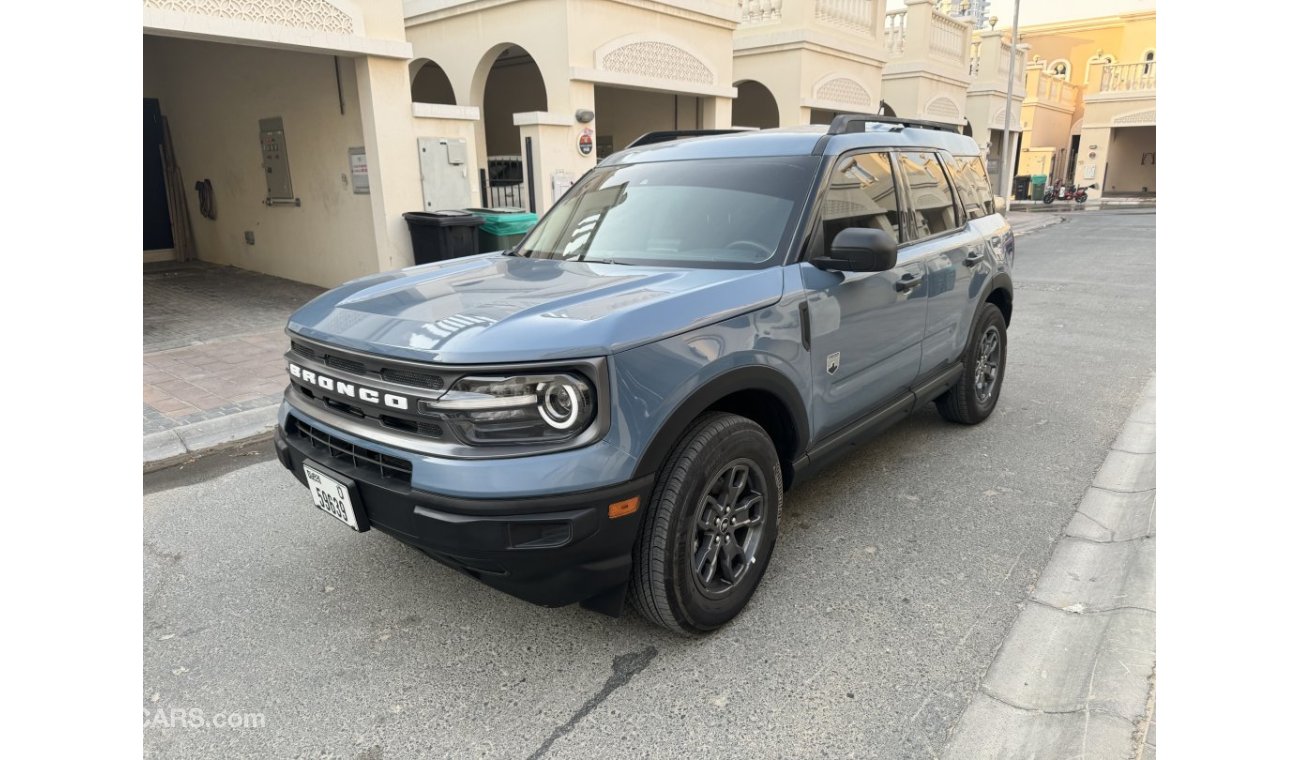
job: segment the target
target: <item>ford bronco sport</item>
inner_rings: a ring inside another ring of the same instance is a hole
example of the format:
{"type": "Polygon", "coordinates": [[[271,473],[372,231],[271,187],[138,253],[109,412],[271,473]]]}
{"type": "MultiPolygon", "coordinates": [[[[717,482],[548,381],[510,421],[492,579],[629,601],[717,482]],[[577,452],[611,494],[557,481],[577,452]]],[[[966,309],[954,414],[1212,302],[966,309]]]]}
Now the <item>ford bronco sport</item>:
{"type": "Polygon", "coordinates": [[[1012,295],[1013,237],[995,202],[976,143],[937,124],[870,116],[838,116],[831,125],[715,135],[637,145],[606,158],[570,189],[516,248],[368,276],[327,292],[295,312],[289,323],[288,384],[275,442],[281,462],[307,487],[316,506],[358,531],[376,528],[489,585],[542,606],[573,604],[618,615],[627,599],[648,620],[679,632],[702,633],[725,624],[743,609],[772,559],[785,491],[832,458],[931,400],[954,423],[977,424],[994,410],[1005,374],[1012,295]]]}

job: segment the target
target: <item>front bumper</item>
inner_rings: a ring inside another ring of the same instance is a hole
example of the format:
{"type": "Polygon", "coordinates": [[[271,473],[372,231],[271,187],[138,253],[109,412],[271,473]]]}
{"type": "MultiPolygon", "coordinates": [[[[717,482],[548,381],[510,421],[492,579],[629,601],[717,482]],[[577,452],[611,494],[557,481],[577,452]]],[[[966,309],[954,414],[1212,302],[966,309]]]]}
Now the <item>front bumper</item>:
{"type": "MultiPolygon", "coordinates": [[[[413,487],[390,469],[372,467],[356,457],[344,456],[303,431],[309,429],[351,446],[365,446],[365,442],[340,435],[310,418],[299,418],[291,410],[276,430],[275,445],[280,462],[304,484],[303,460],[311,460],[354,480],[370,525],[495,588],[542,606],[561,606],[575,602],[614,615],[620,610],[631,565],[631,552],[654,480],[645,478],[613,486],[567,494],[491,499],[475,499],[443,495],[413,487]],[[610,519],[609,504],[638,496],[641,506],[634,514],[610,519]]],[[[502,477],[508,477],[514,460],[499,459],[502,477]]]]}

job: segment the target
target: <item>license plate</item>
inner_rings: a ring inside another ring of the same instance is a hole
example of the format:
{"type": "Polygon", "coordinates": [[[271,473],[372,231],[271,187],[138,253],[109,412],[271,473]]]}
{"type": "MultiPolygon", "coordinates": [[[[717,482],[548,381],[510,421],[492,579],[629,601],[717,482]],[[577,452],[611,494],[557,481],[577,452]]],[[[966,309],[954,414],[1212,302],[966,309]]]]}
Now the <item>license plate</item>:
{"type": "Polygon", "coordinates": [[[348,485],[325,473],[308,463],[304,463],[303,468],[314,505],[321,510],[343,522],[353,529],[361,531],[348,485]]]}

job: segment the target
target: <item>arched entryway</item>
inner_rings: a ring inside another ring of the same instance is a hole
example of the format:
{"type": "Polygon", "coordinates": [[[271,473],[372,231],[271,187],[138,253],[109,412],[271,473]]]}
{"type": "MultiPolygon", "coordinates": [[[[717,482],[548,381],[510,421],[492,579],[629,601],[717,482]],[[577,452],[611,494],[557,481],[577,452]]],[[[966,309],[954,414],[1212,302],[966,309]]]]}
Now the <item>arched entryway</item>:
{"type": "Polygon", "coordinates": [[[514,114],[547,111],[547,92],[540,69],[533,57],[520,45],[502,44],[494,47],[484,56],[475,77],[476,101],[482,104],[482,142],[485,152],[489,196],[486,203],[491,206],[529,207],[524,187],[524,157],[518,128],[514,123],[514,114]]]}
{"type": "Polygon", "coordinates": [[[425,58],[413,60],[410,65],[412,101],[418,103],[456,105],[456,98],[452,85],[446,73],[437,63],[425,58]]]}
{"type": "Polygon", "coordinates": [[[732,124],[739,127],[753,127],[761,129],[780,127],[778,105],[775,97],[767,87],[757,81],[745,80],[736,83],[737,95],[732,104],[732,124]]]}

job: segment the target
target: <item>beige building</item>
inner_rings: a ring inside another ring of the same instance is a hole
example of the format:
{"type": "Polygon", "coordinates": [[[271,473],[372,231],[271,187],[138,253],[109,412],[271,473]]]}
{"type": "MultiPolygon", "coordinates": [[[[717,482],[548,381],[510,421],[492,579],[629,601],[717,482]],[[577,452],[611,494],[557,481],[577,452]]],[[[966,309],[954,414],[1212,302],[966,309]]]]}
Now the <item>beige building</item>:
{"type": "Polygon", "coordinates": [[[364,274],[411,263],[410,241],[399,213],[422,206],[407,66],[411,56],[399,4],[382,0],[249,0],[237,4],[215,0],[143,0],[145,132],[145,259],[197,258],[327,286],[364,274]]]}
{"type": "Polygon", "coordinates": [[[911,0],[889,9],[885,0],[384,0],[144,0],[145,260],[196,258],[328,286],[368,273],[409,265],[414,261],[403,211],[507,205],[542,212],[597,161],[649,131],[824,124],[842,112],[880,113],[948,122],[973,137],[990,155],[990,170],[997,182],[1010,67],[1017,66],[1010,102],[1013,152],[1022,164],[1061,173],[1068,164],[1071,135],[1088,148],[1077,157],[1082,174],[1106,176],[1109,189],[1153,188],[1154,147],[1154,59],[1127,70],[1117,63],[1142,54],[1126,36],[1074,45],[1069,24],[1026,32],[1040,59],[1027,65],[1023,46],[1014,52],[1004,29],[977,31],[948,4],[911,0]],[[1065,62],[1061,77],[1047,73],[1055,58],[1065,62]],[[1152,139],[1139,131],[1148,110],[1152,139]]]}
{"type": "Polygon", "coordinates": [[[1148,196],[1156,194],[1156,19],[1152,11],[1022,28],[1021,40],[1030,47],[1033,59],[1027,66],[1027,98],[1023,107],[1024,136],[1017,174],[1045,174],[1054,179],[1097,185],[1101,196],[1148,196]]]}

